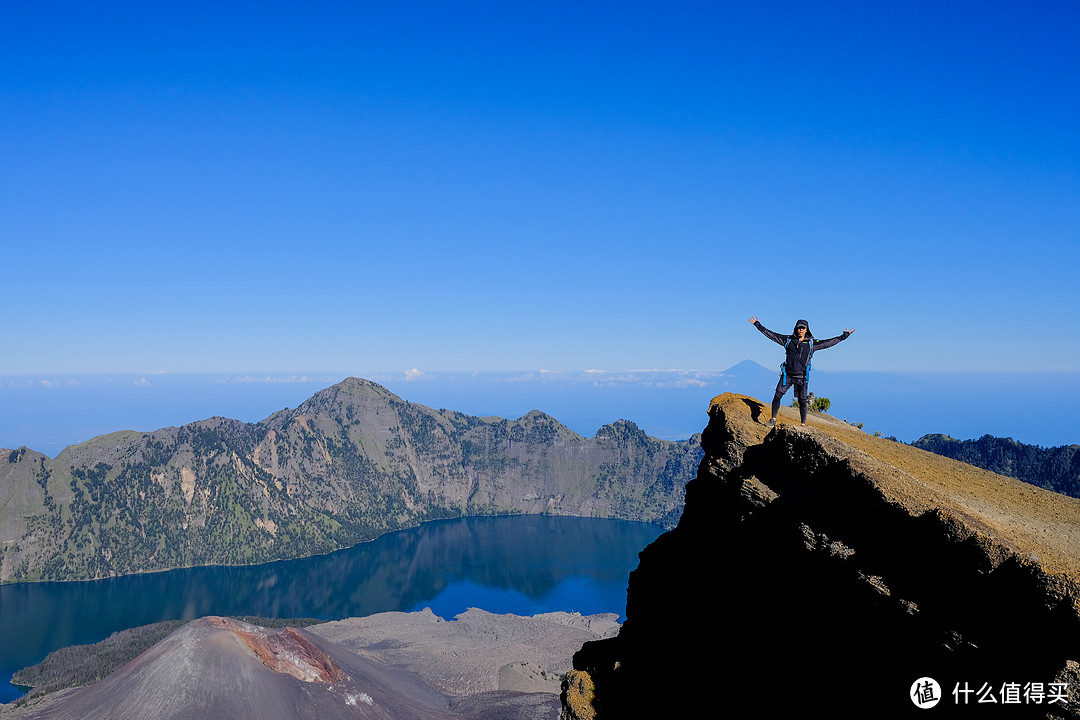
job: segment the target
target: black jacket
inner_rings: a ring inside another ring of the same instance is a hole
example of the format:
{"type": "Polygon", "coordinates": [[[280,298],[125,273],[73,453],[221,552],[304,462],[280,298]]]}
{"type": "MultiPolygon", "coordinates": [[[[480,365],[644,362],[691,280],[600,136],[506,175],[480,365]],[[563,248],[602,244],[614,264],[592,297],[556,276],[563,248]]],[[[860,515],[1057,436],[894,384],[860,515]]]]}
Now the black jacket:
{"type": "Polygon", "coordinates": [[[807,368],[814,352],[835,345],[848,337],[850,333],[843,331],[842,335],[824,340],[815,340],[808,327],[805,338],[801,343],[797,338],[797,334],[783,335],[765,328],[760,322],[754,322],[755,327],[767,337],[786,348],[786,371],[789,376],[800,377],[805,377],[807,368]]]}

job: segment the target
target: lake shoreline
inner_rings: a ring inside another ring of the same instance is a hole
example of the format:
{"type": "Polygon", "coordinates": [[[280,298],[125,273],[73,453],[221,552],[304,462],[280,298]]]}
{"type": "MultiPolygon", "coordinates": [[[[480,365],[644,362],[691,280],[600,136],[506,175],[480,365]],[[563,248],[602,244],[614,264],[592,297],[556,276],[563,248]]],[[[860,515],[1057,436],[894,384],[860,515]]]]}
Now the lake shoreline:
{"type": "MultiPolygon", "coordinates": [[[[205,616],[309,617],[329,621],[390,611],[409,612],[429,607],[440,617],[451,617],[471,607],[526,616],[548,611],[624,614],[628,575],[637,565],[637,554],[663,532],[661,527],[640,522],[564,516],[516,515],[508,516],[449,519],[383,535],[378,539],[328,554],[249,566],[206,566],[85,581],[11,583],[0,586],[0,636],[5,637],[5,654],[0,660],[0,677],[10,678],[15,671],[39,662],[55,648],[98,642],[116,631],[168,619],[190,620],[205,616]]],[[[0,686],[0,701],[14,699],[15,693],[0,686]]]]}

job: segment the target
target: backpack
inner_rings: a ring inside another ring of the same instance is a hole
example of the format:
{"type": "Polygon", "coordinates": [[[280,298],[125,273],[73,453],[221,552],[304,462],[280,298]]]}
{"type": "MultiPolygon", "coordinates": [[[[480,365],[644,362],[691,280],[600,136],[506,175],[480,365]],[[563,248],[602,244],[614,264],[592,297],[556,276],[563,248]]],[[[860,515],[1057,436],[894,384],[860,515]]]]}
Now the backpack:
{"type": "MultiPolygon", "coordinates": [[[[786,360],[780,364],[782,384],[786,385],[787,381],[786,360]]],[[[804,382],[808,382],[811,369],[811,360],[808,359],[805,370],[804,382]]],[[[810,344],[810,358],[812,358],[814,340],[812,336],[808,337],[810,344]]],[[[784,344],[785,351],[787,349],[788,345],[791,341],[790,337],[784,344]]]]}

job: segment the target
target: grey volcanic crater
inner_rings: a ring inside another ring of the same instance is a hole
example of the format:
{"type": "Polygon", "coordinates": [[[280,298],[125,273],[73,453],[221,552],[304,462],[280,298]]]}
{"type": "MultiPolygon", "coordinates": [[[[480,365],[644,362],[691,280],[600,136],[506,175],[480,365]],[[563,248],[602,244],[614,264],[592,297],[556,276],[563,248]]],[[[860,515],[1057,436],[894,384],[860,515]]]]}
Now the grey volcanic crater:
{"type": "Polygon", "coordinates": [[[97,684],[56,693],[21,708],[4,707],[4,720],[88,720],[111,718],[147,720],[205,720],[212,718],[264,720],[304,718],[327,720],[366,718],[553,720],[559,716],[559,678],[570,669],[572,655],[584,642],[613,636],[618,630],[616,616],[552,613],[530,617],[493,614],[473,609],[448,622],[429,612],[383,614],[328,623],[301,630],[291,628],[275,631],[224,618],[209,617],[190,622],[97,684]]]}

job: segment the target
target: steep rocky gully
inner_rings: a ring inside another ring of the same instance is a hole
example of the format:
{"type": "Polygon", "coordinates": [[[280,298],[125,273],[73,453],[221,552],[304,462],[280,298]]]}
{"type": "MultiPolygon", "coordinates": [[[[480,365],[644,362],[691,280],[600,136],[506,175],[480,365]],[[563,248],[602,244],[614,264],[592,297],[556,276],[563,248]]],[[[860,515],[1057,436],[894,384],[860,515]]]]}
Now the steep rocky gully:
{"type": "Polygon", "coordinates": [[[914,681],[927,676],[939,682],[939,703],[930,716],[1080,717],[1080,581],[1080,502],[885,439],[873,437],[818,413],[803,428],[786,407],[775,430],[763,426],[769,409],[750,397],[726,394],[713,399],[702,443],[705,453],[696,478],[687,485],[685,510],[677,527],[644,550],[629,583],[627,618],[617,638],[588,643],[577,653],[564,696],[564,714],[569,717],[787,717],[818,709],[830,717],[889,717],[922,713],[911,699],[914,681]]]}

